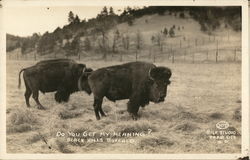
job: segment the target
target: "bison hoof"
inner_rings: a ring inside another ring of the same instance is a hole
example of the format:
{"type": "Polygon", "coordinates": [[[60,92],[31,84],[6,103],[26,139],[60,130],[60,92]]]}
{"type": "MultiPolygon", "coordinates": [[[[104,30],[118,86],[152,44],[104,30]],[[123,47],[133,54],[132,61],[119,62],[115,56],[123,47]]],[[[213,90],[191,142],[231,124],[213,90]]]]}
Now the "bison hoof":
{"type": "Polygon", "coordinates": [[[132,114],[131,115],[133,120],[137,120],[138,119],[138,115],[132,114]]]}
{"type": "Polygon", "coordinates": [[[102,114],[102,117],[107,117],[107,115],[106,114],[102,114]]]}
{"type": "Polygon", "coordinates": [[[38,109],[43,110],[47,109],[46,108],[42,106],[38,106],[38,109]]]}
{"type": "Polygon", "coordinates": [[[100,117],[96,117],[97,120],[100,120],[100,117]]]}

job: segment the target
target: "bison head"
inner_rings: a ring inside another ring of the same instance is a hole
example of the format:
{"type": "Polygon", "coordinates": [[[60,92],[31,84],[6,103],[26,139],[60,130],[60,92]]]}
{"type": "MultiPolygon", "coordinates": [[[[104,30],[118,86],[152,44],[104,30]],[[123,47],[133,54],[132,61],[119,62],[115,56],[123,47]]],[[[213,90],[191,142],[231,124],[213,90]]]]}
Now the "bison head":
{"type": "Polygon", "coordinates": [[[90,87],[88,83],[88,76],[92,73],[93,69],[89,68],[86,68],[80,77],[78,81],[78,87],[79,91],[84,91],[89,94],[91,94],[91,90],[90,87]]]}
{"type": "Polygon", "coordinates": [[[156,67],[150,69],[148,75],[150,83],[149,88],[149,100],[154,102],[157,103],[164,101],[167,94],[167,86],[171,83],[170,80],[169,80],[172,74],[170,69],[165,67],[156,67]]]}

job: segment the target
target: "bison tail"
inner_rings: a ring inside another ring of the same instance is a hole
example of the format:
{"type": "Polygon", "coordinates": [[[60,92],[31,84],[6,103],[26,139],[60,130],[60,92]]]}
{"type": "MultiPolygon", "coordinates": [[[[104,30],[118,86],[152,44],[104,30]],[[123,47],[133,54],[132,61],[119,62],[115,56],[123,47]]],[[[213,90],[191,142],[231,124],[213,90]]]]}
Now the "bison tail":
{"type": "Polygon", "coordinates": [[[19,73],[18,86],[19,90],[21,87],[21,77],[20,79],[21,71],[22,73],[25,69],[26,68],[22,69],[19,73]]]}

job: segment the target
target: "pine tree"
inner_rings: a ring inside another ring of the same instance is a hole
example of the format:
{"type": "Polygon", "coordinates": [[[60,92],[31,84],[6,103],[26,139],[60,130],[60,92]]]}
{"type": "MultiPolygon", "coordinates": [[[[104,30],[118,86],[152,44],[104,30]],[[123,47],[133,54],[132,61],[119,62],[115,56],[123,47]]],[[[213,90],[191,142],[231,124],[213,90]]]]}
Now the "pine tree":
{"type": "Polygon", "coordinates": [[[106,17],[108,15],[108,11],[106,6],[104,6],[103,10],[101,12],[101,16],[106,17]]]}
{"type": "Polygon", "coordinates": [[[175,35],[174,28],[172,27],[169,31],[169,33],[170,37],[174,37],[175,35]]]}
{"type": "Polygon", "coordinates": [[[80,22],[80,20],[77,14],[74,19],[74,24],[79,24],[80,22]]]}
{"type": "Polygon", "coordinates": [[[68,17],[68,22],[70,23],[74,22],[75,19],[74,14],[72,11],[70,11],[68,17]]]}
{"type": "Polygon", "coordinates": [[[165,36],[166,35],[167,37],[168,33],[168,29],[166,28],[165,27],[163,32],[165,36]]]}
{"type": "Polygon", "coordinates": [[[110,7],[109,10],[109,15],[113,16],[114,15],[115,15],[114,11],[112,7],[110,7]]]}

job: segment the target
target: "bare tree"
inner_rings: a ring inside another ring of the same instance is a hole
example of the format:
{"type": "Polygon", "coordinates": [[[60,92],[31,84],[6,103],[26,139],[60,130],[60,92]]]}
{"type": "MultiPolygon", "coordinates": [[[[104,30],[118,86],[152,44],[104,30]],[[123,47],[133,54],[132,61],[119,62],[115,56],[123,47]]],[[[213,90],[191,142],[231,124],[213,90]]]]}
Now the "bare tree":
{"type": "Polygon", "coordinates": [[[136,61],[138,57],[138,52],[142,49],[143,43],[143,37],[139,29],[136,34],[136,43],[135,41],[136,45],[136,61]]]}
{"type": "Polygon", "coordinates": [[[161,33],[156,33],[154,36],[153,35],[151,40],[153,44],[159,47],[160,52],[164,51],[163,50],[164,43],[165,39],[165,36],[161,33]]]}
{"type": "Polygon", "coordinates": [[[143,45],[143,37],[139,29],[136,34],[136,48],[137,50],[141,50],[143,45]]]}
{"type": "Polygon", "coordinates": [[[113,53],[117,52],[118,47],[119,43],[118,40],[119,42],[121,35],[120,37],[120,33],[118,29],[114,32],[113,36],[113,40],[112,51],[113,53]]]}
{"type": "Polygon", "coordinates": [[[122,42],[124,50],[127,50],[128,52],[130,45],[130,38],[128,34],[124,34],[123,36],[122,34],[122,42]]]}
{"type": "Polygon", "coordinates": [[[108,51],[109,48],[108,43],[108,39],[107,32],[109,28],[115,24],[114,18],[113,20],[108,14],[107,7],[104,7],[100,14],[97,15],[97,22],[95,27],[95,31],[98,33],[100,33],[102,38],[101,39],[103,40],[99,41],[99,46],[103,53],[103,58],[106,59],[106,55],[108,51]]]}

